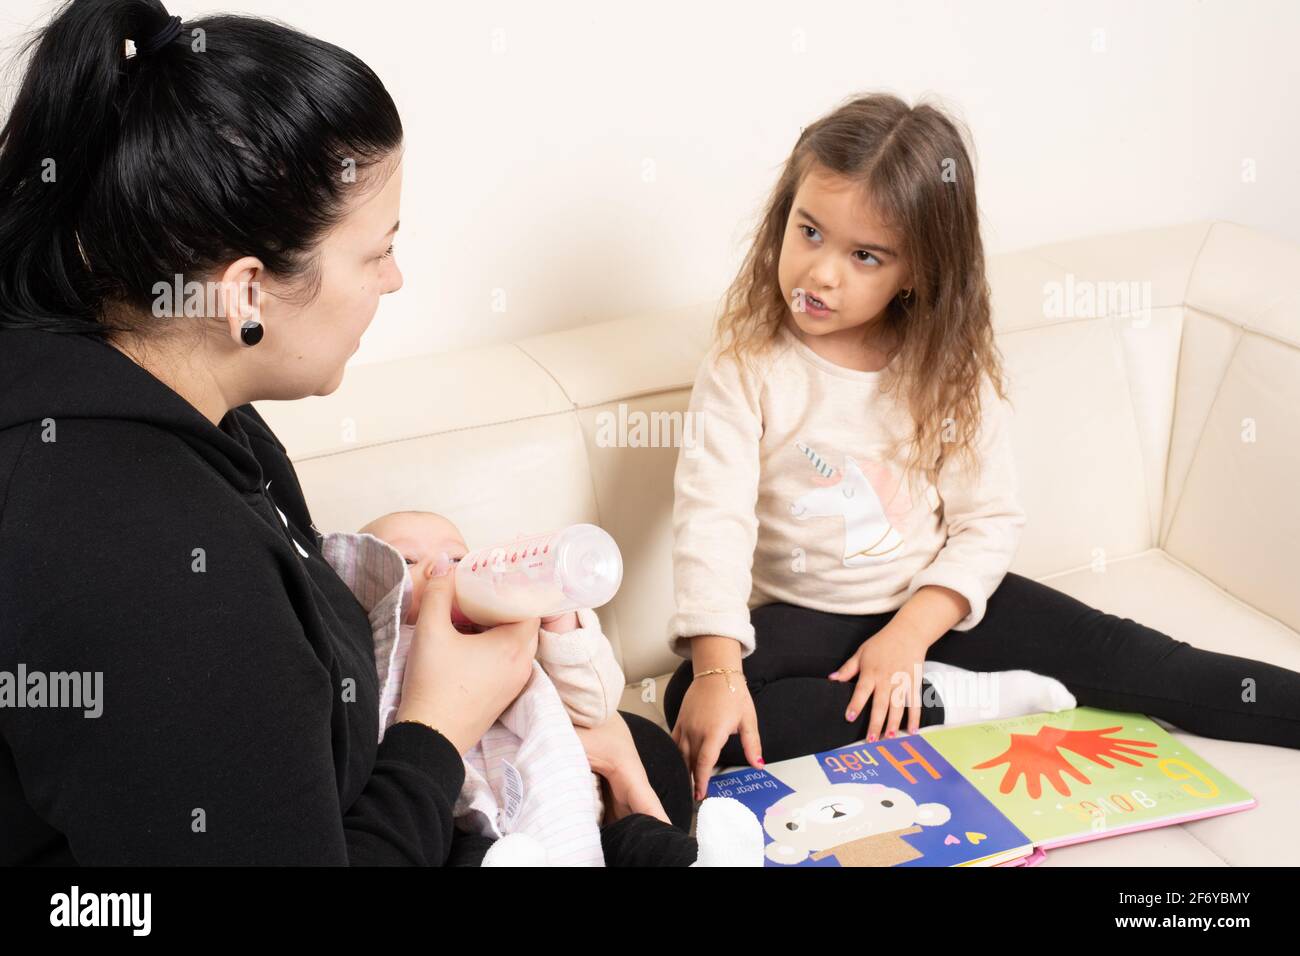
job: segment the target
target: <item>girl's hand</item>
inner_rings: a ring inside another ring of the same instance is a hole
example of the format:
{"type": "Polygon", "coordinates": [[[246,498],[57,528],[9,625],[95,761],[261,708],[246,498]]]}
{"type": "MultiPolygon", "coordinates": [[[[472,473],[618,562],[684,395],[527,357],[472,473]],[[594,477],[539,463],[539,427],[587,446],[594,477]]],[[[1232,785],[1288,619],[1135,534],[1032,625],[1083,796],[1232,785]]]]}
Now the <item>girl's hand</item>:
{"type": "Polygon", "coordinates": [[[829,679],[843,682],[857,678],[857,686],[845,715],[847,721],[856,720],[870,697],[872,708],[867,728],[867,741],[877,740],[886,728],[890,737],[897,733],[906,709],[911,708],[907,732],[912,735],[919,731],[921,715],[921,667],[931,642],[915,629],[895,617],[862,645],[829,679]]]}
{"type": "Polygon", "coordinates": [[[451,623],[450,611],[454,595],[454,574],[448,573],[453,564],[440,562],[437,568],[429,565],[425,591],[403,674],[402,695],[395,720],[416,720],[434,727],[452,743],[462,755],[469,750],[522,690],[530,677],[538,641],[539,618],[495,627],[473,635],[461,634],[451,623]]]}
{"type": "Polygon", "coordinates": [[[615,711],[605,721],[595,727],[574,727],[583,745],[593,772],[602,777],[606,784],[605,792],[607,796],[603,826],[633,813],[643,813],[671,823],[650,783],[630,731],[620,713],[615,711]]]}
{"type": "MultiPolygon", "coordinates": [[[[722,748],[733,733],[739,733],[746,758],[752,767],[762,767],[761,745],[755,709],[743,673],[717,673],[701,676],[691,682],[684,697],[672,734],[681,751],[692,774],[695,800],[704,800],[710,775],[722,748]]],[[[711,669],[696,661],[695,666],[702,671],[711,669]]]]}

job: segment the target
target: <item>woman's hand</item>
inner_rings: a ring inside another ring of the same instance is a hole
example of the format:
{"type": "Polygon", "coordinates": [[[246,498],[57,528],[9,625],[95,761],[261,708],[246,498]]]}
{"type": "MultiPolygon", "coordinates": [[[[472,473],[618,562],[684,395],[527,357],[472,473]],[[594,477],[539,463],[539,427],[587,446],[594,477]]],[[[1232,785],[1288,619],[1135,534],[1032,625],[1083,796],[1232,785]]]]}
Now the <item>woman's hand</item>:
{"type": "Polygon", "coordinates": [[[480,738],[522,690],[530,676],[537,649],[539,618],[533,618],[517,623],[498,626],[473,635],[460,634],[451,623],[450,612],[454,589],[454,575],[449,572],[454,565],[440,561],[437,567],[431,566],[403,677],[402,695],[395,721],[413,719],[434,727],[452,742],[463,756],[480,738]]]}
{"type": "Polygon", "coordinates": [[[605,721],[595,727],[574,727],[586,751],[592,771],[602,777],[606,785],[606,810],[602,825],[614,822],[632,813],[643,813],[671,823],[658,797],[650,783],[629,728],[619,712],[615,711],[605,721]]]}
{"type": "Polygon", "coordinates": [[[704,800],[709,778],[722,748],[732,734],[738,733],[747,761],[754,767],[762,767],[761,743],[755,708],[742,672],[740,646],[734,639],[718,636],[699,636],[692,639],[693,666],[697,674],[719,667],[733,668],[735,673],[707,673],[693,680],[684,697],[672,734],[692,774],[695,799],[704,800]]]}
{"type": "Polygon", "coordinates": [[[867,741],[877,740],[886,728],[890,737],[897,733],[905,711],[910,708],[907,733],[912,734],[919,732],[921,713],[921,667],[931,642],[923,632],[896,617],[865,642],[829,679],[843,682],[857,678],[857,686],[845,715],[847,722],[856,720],[870,697],[872,709],[867,728],[867,741]]]}

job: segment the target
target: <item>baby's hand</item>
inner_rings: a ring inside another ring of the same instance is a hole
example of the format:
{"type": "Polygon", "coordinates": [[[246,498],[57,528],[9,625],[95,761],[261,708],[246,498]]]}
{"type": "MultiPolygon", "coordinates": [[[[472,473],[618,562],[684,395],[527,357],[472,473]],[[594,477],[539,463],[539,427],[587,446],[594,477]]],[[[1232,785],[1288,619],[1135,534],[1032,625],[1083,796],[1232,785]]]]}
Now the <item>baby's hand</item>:
{"type": "Polygon", "coordinates": [[[570,611],[565,613],[541,619],[540,627],[554,633],[567,633],[578,628],[578,619],[576,611],[570,611]]]}

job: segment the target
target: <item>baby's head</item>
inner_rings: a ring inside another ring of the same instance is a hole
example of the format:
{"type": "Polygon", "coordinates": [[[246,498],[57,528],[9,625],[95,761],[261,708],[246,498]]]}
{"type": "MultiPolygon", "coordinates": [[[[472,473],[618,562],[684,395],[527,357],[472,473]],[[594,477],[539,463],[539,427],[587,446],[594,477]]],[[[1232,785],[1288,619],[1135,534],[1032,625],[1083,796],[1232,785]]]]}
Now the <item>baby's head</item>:
{"type": "MultiPolygon", "coordinates": [[[[468,549],[457,527],[447,518],[431,512],[402,511],[384,515],[359,528],[359,533],[368,533],[388,543],[403,555],[413,584],[412,600],[402,624],[414,624],[418,617],[424,591],[431,569],[438,561],[440,553],[445,552],[450,560],[457,561],[467,553],[468,549]]],[[[464,623],[458,609],[453,606],[453,621],[459,627],[464,623]]]]}

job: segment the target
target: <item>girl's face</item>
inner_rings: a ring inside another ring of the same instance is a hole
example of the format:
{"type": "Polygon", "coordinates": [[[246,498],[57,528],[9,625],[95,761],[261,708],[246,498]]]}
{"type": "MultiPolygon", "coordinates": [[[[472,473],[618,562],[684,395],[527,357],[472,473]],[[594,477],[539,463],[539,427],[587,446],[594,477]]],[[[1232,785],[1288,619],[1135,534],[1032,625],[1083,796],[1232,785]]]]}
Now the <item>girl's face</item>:
{"type": "Polygon", "coordinates": [[[787,222],[778,265],[779,284],[801,338],[813,336],[845,346],[861,344],[865,325],[878,322],[891,299],[909,284],[909,274],[895,250],[899,248],[896,236],[884,227],[870,200],[855,183],[818,165],[812,168],[798,187],[787,222]]]}

